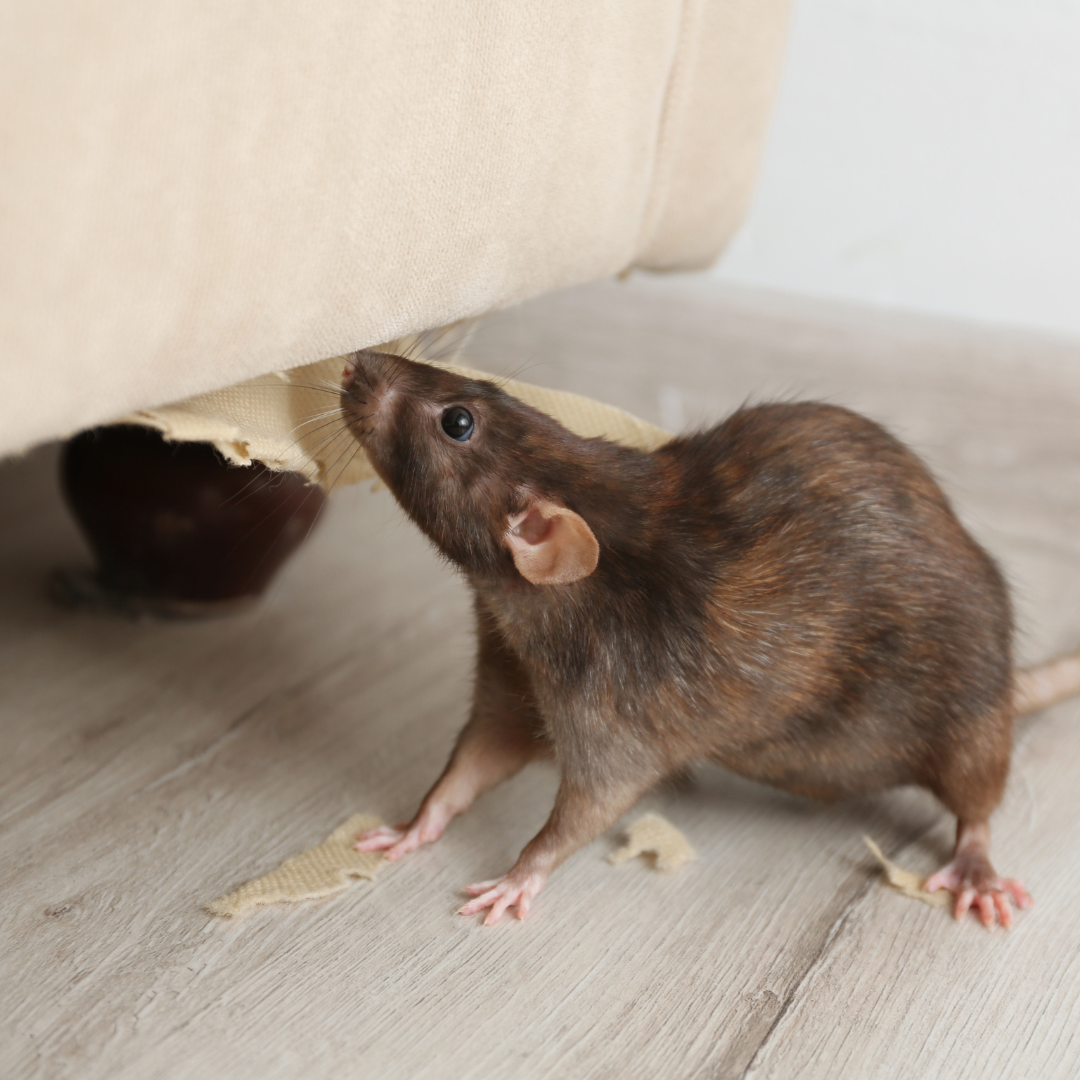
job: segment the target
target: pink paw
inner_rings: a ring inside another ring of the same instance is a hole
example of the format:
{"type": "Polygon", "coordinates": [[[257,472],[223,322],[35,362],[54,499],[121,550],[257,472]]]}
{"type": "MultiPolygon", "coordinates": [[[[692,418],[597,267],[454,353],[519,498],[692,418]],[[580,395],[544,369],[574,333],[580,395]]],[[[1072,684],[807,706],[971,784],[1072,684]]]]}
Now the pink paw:
{"type": "Polygon", "coordinates": [[[394,861],[422,846],[426,841],[422,838],[420,830],[401,825],[396,827],[382,826],[366,831],[359,836],[354,846],[355,850],[362,852],[371,852],[384,851],[388,860],[394,861]]]}
{"type": "Polygon", "coordinates": [[[943,888],[953,893],[956,898],[953,913],[955,919],[962,919],[969,910],[974,910],[984,926],[989,928],[1000,922],[1001,927],[1010,928],[1014,922],[1012,903],[1021,909],[1030,907],[1033,901],[1023,884],[1018,879],[1003,879],[995,876],[989,881],[981,875],[971,873],[969,868],[963,865],[957,865],[958,860],[954,860],[926,880],[923,887],[926,892],[934,892],[943,888]]]}
{"type": "Polygon", "coordinates": [[[546,875],[535,874],[516,876],[511,872],[503,877],[467,886],[465,891],[476,898],[459,908],[459,914],[472,915],[490,907],[489,913],[483,921],[485,927],[496,924],[508,907],[516,907],[516,919],[522,920],[526,919],[533,898],[540,892],[546,881],[546,875]]]}

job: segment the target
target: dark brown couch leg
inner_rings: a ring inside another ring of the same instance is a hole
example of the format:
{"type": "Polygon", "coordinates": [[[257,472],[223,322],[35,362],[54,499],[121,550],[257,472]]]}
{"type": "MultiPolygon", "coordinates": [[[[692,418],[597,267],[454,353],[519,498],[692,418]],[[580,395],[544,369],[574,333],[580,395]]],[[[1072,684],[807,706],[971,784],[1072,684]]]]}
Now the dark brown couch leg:
{"type": "Polygon", "coordinates": [[[212,446],[202,443],[171,443],[151,429],[126,424],[85,431],[68,442],[61,458],[61,478],[66,499],[92,549],[97,562],[94,571],[60,571],[53,580],[53,594],[62,604],[103,606],[130,612],[185,617],[231,613],[253,605],[287,558],[304,542],[325,507],[325,493],[295,473],[276,473],[257,463],[244,468],[228,464],[212,446]]]}

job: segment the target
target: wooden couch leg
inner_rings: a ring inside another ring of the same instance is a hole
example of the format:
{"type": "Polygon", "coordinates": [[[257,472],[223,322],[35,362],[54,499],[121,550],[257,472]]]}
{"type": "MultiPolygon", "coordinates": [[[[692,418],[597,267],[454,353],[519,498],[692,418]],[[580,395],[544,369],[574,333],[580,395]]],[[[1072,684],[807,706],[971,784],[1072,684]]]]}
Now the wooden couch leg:
{"type": "Polygon", "coordinates": [[[59,571],[53,579],[53,595],[68,606],[99,606],[139,614],[182,617],[228,614],[253,606],[283,563],[304,542],[325,508],[326,494],[297,474],[273,472],[257,462],[245,468],[228,464],[211,445],[203,443],[170,443],[152,429],[131,425],[117,425],[85,431],[68,441],[60,461],[64,495],[94,554],[97,567],[91,571],[59,571]]]}

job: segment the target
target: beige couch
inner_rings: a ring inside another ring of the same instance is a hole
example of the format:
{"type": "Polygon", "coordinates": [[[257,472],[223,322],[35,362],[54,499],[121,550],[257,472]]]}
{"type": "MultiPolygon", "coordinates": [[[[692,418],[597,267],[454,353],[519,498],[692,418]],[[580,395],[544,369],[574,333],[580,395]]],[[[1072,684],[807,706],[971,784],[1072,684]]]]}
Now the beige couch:
{"type": "Polygon", "coordinates": [[[550,290],[627,270],[702,267],[716,257],[746,210],[781,56],[789,0],[326,0],[321,4],[192,0],[37,0],[6,7],[0,39],[0,290],[0,452],[10,452],[120,415],[458,320],[550,290]]]}

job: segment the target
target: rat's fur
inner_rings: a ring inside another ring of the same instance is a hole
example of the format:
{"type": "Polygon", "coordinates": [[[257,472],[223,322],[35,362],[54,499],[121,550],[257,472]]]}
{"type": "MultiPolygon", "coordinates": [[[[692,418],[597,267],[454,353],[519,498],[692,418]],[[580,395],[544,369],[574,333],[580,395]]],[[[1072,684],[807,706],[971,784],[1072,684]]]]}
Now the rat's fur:
{"type": "MultiPolygon", "coordinates": [[[[673,440],[651,454],[580,436],[490,384],[379,353],[352,357],[343,408],[381,478],[442,554],[463,571],[475,594],[481,640],[476,705],[451,764],[410,827],[394,841],[399,854],[434,836],[484,788],[516,770],[544,746],[554,752],[563,780],[552,817],[499,887],[523,908],[554,866],[608,825],[651,785],[695,759],[711,758],[734,771],[794,792],[826,798],[913,783],[930,789],[963,822],[982,825],[1001,798],[1009,764],[1013,715],[1010,603],[996,564],[961,527],[941,490],[918,458],[880,426],[845,409],[815,402],[745,407],[713,429],[673,440]],[[541,500],[583,517],[600,547],[596,571],[567,585],[534,585],[519,574],[506,542],[507,521],[541,500]],[[459,444],[442,433],[438,418],[450,405],[464,405],[476,418],[473,438],[459,444]]],[[[985,857],[966,872],[963,886],[981,894],[1004,888],[985,857]]]]}

